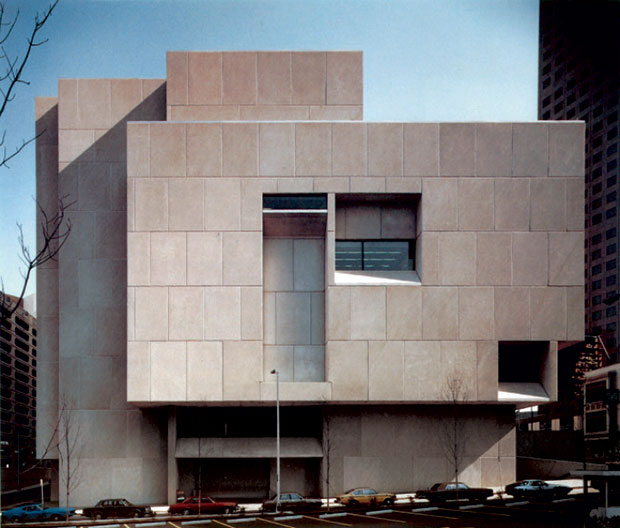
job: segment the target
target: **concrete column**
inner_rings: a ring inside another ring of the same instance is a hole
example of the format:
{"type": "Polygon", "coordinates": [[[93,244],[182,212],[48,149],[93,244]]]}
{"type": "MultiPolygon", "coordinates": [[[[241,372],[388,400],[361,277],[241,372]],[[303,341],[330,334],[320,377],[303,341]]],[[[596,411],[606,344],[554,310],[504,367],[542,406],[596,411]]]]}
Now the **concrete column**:
{"type": "Polygon", "coordinates": [[[172,407],[169,412],[168,419],[168,503],[171,504],[176,503],[176,492],[178,488],[179,480],[178,470],[176,458],[177,420],[176,419],[176,407],[172,407]]]}

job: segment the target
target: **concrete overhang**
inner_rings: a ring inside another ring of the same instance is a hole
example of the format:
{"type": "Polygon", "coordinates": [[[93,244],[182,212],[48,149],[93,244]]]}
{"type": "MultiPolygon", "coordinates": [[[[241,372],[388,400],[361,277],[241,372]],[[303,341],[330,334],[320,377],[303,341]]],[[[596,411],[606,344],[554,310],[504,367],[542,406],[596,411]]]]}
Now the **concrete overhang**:
{"type": "Polygon", "coordinates": [[[549,403],[551,399],[541,384],[533,382],[500,382],[498,385],[498,401],[505,403],[509,402],[518,404],[522,403],[530,405],[533,403],[549,403]]]}

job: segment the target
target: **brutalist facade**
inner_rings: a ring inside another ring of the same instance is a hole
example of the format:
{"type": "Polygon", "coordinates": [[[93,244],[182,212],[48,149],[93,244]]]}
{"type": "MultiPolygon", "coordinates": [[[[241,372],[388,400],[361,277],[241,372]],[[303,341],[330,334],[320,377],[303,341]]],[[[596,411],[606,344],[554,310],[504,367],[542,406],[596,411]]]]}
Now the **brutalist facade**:
{"type": "Polygon", "coordinates": [[[362,53],[358,52],[170,52],[165,80],[116,79],[60,80],[58,97],[37,100],[37,123],[45,132],[38,140],[38,197],[50,209],[59,196],[71,195],[73,231],[58,261],[38,271],[40,335],[38,441],[43,446],[64,400],[81,428],[80,482],[72,494],[77,504],[88,504],[104,496],[123,496],[139,502],[173,502],[177,489],[199,489],[212,495],[262,498],[275,488],[275,408],[277,370],[282,408],[282,487],[306,493],[334,494],[358,485],[401,491],[452,478],[454,468],[444,449],[445,424],[458,404],[463,427],[460,478],[473,485],[501,485],[515,478],[515,405],[555,399],[558,342],[583,339],[583,123],[368,123],[363,121],[362,53]]]}

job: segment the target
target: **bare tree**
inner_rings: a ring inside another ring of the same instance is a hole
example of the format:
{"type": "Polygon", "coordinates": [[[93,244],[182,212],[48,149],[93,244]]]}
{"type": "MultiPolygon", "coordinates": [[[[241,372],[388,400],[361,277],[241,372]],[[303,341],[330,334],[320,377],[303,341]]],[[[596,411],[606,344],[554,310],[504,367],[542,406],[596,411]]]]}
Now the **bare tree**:
{"type": "Polygon", "coordinates": [[[441,441],[444,453],[447,460],[451,467],[454,481],[457,484],[456,489],[456,497],[458,500],[458,494],[459,474],[462,468],[466,439],[465,431],[466,423],[466,418],[463,414],[463,410],[462,405],[467,403],[469,395],[462,375],[455,371],[446,378],[443,399],[449,404],[446,416],[442,421],[441,441]]]}
{"type": "MultiPolygon", "coordinates": [[[[5,3],[0,1],[0,64],[4,64],[4,68],[0,75],[0,118],[1,120],[9,103],[14,100],[18,85],[30,85],[24,78],[24,71],[34,49],[48,41],[39,37],[40,32],[52,14],[59,0],[54,0],[45,11],[36,14],[30,31],[23,46],[22,52],[12,55],[7,50],[9,41],[16,42],[19,37],[14,32],[20,16],[19,9],[12,16],[7,14],[5,3]]],[[[59,200],[57,211],[53,214],[46,214],[37,202],[43,218],[41,224],[42,238],[41,249],[33,256],[24,241],[22,225],[18,223],[18,238],[21,249],[21,258],[27,268],[22,272],[23,283],[19,296],[15,301],[4,294],[4,285],[0,278],[0,320],[5,320],[11,317],[20,305],[25,293],[33,270],[56,256],[69,235],[72,227],[65,217],[65,211],[69,205],[64,197],[59,200]]],[[[12,147],[7,146],[7,129],[2,125],[0,135],[0,168],[9,168],[8,163],[28,145],[38,138],[45,130],[28,139],[22,139],[20,143],[12,147]]]]}
{"type": "Polygon", "coordinates": [[[70,498],[71,491],[79,484],[80,476],[80,466],[79,462],[81,454],[81,432],[80,425],[73,412],[69,407],[66,398],[62,398],[61,405],[59,411],[59,418],[57,434],[57,441],[59,460],[60,464],[59,468],[61,480],[65,486],[66,512],[66,522],[69,518],[70,498]]]}
{"type": "MultiPolygon", "coordinates": [[[[4,70],[0,77],[0,119],[7,106],[15,98],[15,91],[20,84],[29,85],[28,81],[23,78],[24,71],[33,49],[44,44],[48,39],[39,40],[39,33],[46,23],[60,0],[55,0],[43,13],[36,13],[32,28],[24,46],[23,52],[14,56],[8,53],[5,46],[11,37],[20,16],[19,10],[11,17],[7,18],[6,8],[4,2],[0,2],[0,62],[4,62],[4,70]]],[[[17,146],[8,148],[6,144],[7,131],[5,127],[0,137],[0,145],[2,152],[0,159],[0,167],[8,166],[8,162],[17,155],[30,143],[36,139],[38,135],[28,139],[24,139],[17,146]]]]}

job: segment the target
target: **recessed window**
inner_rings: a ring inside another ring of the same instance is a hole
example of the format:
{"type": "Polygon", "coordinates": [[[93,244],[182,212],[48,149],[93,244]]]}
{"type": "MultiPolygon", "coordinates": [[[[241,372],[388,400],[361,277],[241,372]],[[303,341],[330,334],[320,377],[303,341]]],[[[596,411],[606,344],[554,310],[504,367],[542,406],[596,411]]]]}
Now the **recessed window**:
{"type": "Polygon", "coordinates": [[[265,195],[263,198],[263,209],[274,210],[313,210],[318,209],[320,210],[327,209],[327,196],[323,194],[293,194],[289,195],[281,194],[275,195],[265,195]]]}
{"type": "Polygon", "coordinates": [[[617,229],[614,227],[615,228],[608,229],[606,232],[606,239],[608,240],[611,238],[615,237],[617,233],[617,229]]]}
{"type": "Polygon", "coordinates": [[[616,284],[616,275],[611,275],[606,278],[606,286],[612,286],[616,284]]]}
{"type": "Polygon", "coordinates": [[[336,270],[344,271],[349,270],[401,271],[414,269],[415,242],[411,240],[364,240],[360,241],[342,240],[336,240],[336,270]]]}
{"type": "MultiPolygon", "coordinates": [[[[336,196],[336,219],[335,270],[341,272],[365,271],[371,273],[355,274],[360,276],[386,279],[382,272],[415,271],[416,229],[417,206],[419,201],[419,195],[411,194],[340,194],[336,196]]],[[[351,275],[344,273],[340,278],[350,280],[351,275]]]]}

